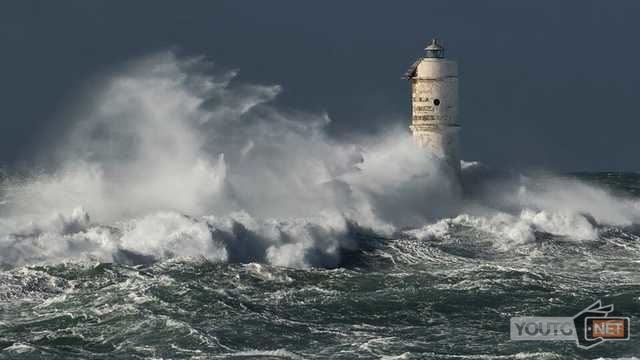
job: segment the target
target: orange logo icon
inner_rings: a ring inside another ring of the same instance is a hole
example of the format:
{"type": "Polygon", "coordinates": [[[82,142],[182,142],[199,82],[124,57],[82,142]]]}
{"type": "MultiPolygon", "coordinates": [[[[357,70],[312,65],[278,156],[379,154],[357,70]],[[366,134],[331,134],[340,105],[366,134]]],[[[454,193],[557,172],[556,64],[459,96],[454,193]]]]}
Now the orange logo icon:
{"type": "Polygon", "coordinates": [[[593,338],[597,337],[608,338],[625,338],[625,323],[623,319],[593,319],[591,326],[591,334],[593,338]]]}

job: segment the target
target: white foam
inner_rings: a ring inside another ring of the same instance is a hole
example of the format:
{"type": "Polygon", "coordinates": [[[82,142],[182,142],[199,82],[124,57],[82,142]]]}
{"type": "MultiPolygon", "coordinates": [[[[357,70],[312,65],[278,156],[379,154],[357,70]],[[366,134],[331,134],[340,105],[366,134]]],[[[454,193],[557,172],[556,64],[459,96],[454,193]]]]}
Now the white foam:
{"type": "Polygon", "coordinates": [[[146,216],[140,219],[128,221],[121,226],[124,232],[123,236],[119,240],[119,247],[141,254],[151,255],[158,259],[173,257],[193,257],[204,256],[212,261],[226,261],[227,255],[225,248],[220,244],[214,242],[208,227],[205,222],[192,219],[180,214],[164,212],[146,216]]]}
{"type": "MultiPolygon", "coordinates": [[[[6,202],[0,209],[0,262],[11,265],[89,259],[112,262],[122,250],[157,258],[203,256],[213,261],[263,261],[282,266],[336,265],[342,248],[357,247],[350,233],[353,224],[390,237],[397,229],[430,224],[411,233],[421,238],[446,236],[452,226],[467,226],[499,236],[503,247],[531,241],[536,230],[580,240],[597,238],[597,229],[582,214],[587,213],[600,223],[627,225],[640,220],[640,203],[616,197],[601,189],[572,180],[551,178],[521,181],[515,192],[503,187],[487,194],[474,209],[461,205],[455,184],[440,169],[439,160],[416,145],[407,130],[390,129],[381,135],[340,143],[330,139],[325,132],[329,116],[278,108],[270,102],[283,90],[277,85],[234,84],[236,72],[208,73],[202,70],[210,65],[202,58],[181,59],[169,51],[137,59],[97,84],[82,103],[92,104],[71,119],[69,128],[55,148],[42,151],[54,155],[50,162],[54,170],[23,180],[7,179],[6,202]]],[[[479,163],[463,163],[464,169],[480,167],[479,163]]]]}
{"type": "Polygon", "coordinates": [[[535,240],[535,232],[540,231],[559,236],[564,236],[576,241],[587,240],[594,240],[598,238],[598,231],[589,223],[585,217],[579,214],[571,213],[541,211],[537,212],[530,209],[523,209],[518,216],[502,212],[491,212],[485,215],[477,215],[463,214],[451,219],[444,219],[416,230],[406,231],[407,235],[421,239],[427,240],[435,238],[443,238],[449,235],[453,226],[462,226],[472,228],[490,235],[497,247],[506,248],[535,240]]]}
{"type": "Polygon", "coordinates": [[[506,201],[516,204],[524,208],[530,208],[536,210],[545,210],[551,212],[578,214],[587,214],[593,217],[598,223],[625,226],[640,222],[640,202],[636,200],[623,198],[612,194],[604,189],[573,179],[551,176],[546,176],[529,179],[525,178],[515,194],[508,194],[506,201]]]}

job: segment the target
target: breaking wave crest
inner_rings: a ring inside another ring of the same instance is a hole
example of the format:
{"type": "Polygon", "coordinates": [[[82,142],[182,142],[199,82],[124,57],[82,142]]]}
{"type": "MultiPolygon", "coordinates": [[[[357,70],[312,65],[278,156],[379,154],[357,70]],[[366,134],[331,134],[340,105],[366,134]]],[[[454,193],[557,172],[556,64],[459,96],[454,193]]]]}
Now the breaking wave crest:
{"type": "Polygon", "coordinates": [[[93,259],[106,262],[143,263],[173,257],[203,257],[211,261],[260,262],[289,267],[323,266],[332,267],[344,263],[345,254],[362,249],[361,233],[385,239],[439,240],[473,234],[473,238],[489,241],[494,248],[505,252],[536,240],[539,232],[576,241],[598,241],[607,225],[625,227],[640,223],[640,202],[573,179],[549,175],[523,176],[495,175],[478,163],[463,164],[464,195],[440,165],[439,160],[423,149],[416,147],[407,131],[391,128],[381,136],[360,138],[350,143],[334,141],[325,132],[329,116],[277,108],[272,101],[281,91],[281,87],[235,83],[236,72],[217,72],[202,58],[181,58],[168,51],[131,62],[123,70],[102,80],[90,95],[92,106],[75,118],[54,149],[47,149],[52,170],[25,179],[7,178],[0,203],[0,263],[7,267],[29,264],[93,259]]]}

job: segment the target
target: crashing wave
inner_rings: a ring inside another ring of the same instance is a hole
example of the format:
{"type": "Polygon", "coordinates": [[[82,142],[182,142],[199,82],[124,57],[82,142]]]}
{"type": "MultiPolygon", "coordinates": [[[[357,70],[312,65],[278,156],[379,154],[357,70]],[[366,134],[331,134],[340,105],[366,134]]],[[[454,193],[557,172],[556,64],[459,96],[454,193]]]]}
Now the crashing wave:
{"type": "Polygon", "coordinates": [[[256,262],[295,267],[338,265],[345,254],[363,248],[359,233],[382,238],[412,237],[422,240],[461,236],[458,229],[470,229],[490,239],[496,248],[506,249],[533,241],[540,232],[575,240],[597,240],[603,225],[630,226],[640,222],[640,202],[612,194],[602,189],[575,180],[550,176],[496,175],[478,162],[463,163],[464,198],[438,164],[439,160],[426,150],[415,146],[408,132],[392,129],[381,135],[340,143],[325,135],[329,116],[281,109],[272,104],[282,87],[234,83],[235,72],[212,74],[205,59],[183,59],[168,51],[131,62],[125,69],[105,79],[89,94],[92,106],[74,120],[55,149],[44,149],[51,170],[26,179],[6,178],[0,210],[0,263],[8,267],[33,263],[91,259],[139,264],[172,257],[203,257],[211,261],[256,262]]]}

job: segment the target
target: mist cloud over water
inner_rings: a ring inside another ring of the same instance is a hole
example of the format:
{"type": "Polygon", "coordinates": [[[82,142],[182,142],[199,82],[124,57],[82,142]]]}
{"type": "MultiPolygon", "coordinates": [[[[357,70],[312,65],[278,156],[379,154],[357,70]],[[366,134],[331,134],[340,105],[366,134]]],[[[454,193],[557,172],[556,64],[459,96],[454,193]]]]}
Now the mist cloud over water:
{"type": "Polygon", "coordinates": [[[170,52],[162,52],[132,62],[94,87],[89,108],[78,116],[54,148],[45,150],[53,155],[53,171],[24,180],[8,179],[0,212],[0,263],[10,266],[31,263],[93,258],[102,261],[139,261],[179,256],[203,256],[213,261],[255,261],[287,266],[333,266],[339,262],[341,249],[357,249],[354,232],[369,231],[387,238],[409,229],[404,235],[418,237],[438,236],[455,224],[474,227],[504,240],[502,246],[530,241],[534,230],[586,240],[598,239],[598,223],[628,226],[640,221],[640,207],[637,201],[616,197],[604,190],[572,180],[549,177],[542,179],[519,179],[479,185],[473,195],[461,198],[455,183],[442,171],[438,159],[416,146],[407,130],[390,128],[384,135],[363,138],[351,143],[339,143],[325,135],[328,115],[278,108],[273,102],[282,87],[237,83],[236,72],[219,72],[203,58],[181,58],[170,52]]]}

